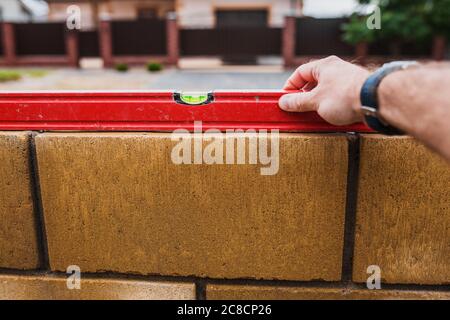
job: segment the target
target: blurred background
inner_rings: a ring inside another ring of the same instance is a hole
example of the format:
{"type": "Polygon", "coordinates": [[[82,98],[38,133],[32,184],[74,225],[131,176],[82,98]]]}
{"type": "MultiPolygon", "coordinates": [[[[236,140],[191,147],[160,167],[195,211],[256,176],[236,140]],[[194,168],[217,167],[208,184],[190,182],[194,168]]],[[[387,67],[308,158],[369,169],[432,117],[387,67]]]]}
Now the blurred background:
{"type": "Polygon", "coordinates": [[[124,90],[138,89],[145,90],[174,89],[183,90],[244,89],[279,89],[294,67],[307,61],[334,54],[348,60],[373,67],[390,60],[413,59],[424,61],[449,59],[450,15],[450,0],[184,0],[0,0],[0,90],[63,90],[74,89],[97,90],[107,89],[124,90]]]}

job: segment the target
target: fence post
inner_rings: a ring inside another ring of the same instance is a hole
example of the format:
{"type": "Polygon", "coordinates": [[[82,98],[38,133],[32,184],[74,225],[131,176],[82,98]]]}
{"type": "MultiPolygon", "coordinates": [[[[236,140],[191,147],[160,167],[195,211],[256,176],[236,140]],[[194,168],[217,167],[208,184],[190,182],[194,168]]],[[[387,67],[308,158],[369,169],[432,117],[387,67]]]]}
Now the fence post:
{"type": "Polygon", "coordinates": [[[104,67],[110,67],[113,65],[113,61],[112,42],[111,22],[108,18],[104,20],[100,21],[99,28],[99,42],[100,54],[103,60],[104,67]]]}
{"type": "Polygon", "coordinates": [[[284,63],[285,67],[290,67],[295,65],[295,60],[296,52],[295,54],[296,42],[296,16],[285,16],[285,22],[283,30],[282,47],[282,51],[284,63]]]}
{"type": "Polygon", "coordinates": [[[434,60],[440,61],[444,60],[445,56],[446,45],[447,43],[445,36],[435,36],[433,42],[433,46],[432,55],[434,60]]]}
{"type": "Polygon", "coordinates": [[[179,31],[176,13],[172,12],[167,15],[166,26],[166,33],[167,37],[166,41],[167,49],[167,64],[178,65],[179,55],[179,31]]]}
{"type": "Polygon", "coordinates": [[[79,65],[79,46],[78,35],[78,31],[74,30],[66,30],[65,38],[66,46],[66,52],[68,63],[71,66],[77,68],[79,65]]]}
{"type": "Polygon", "coordinates": [[[15,36],[14,27],[13,23],[7,22],[3,22],[1,28],[2,26],[2,38],[4,54],[4,60],[6,65],[15,65],[16,63],[16,41],[15,36]]]}

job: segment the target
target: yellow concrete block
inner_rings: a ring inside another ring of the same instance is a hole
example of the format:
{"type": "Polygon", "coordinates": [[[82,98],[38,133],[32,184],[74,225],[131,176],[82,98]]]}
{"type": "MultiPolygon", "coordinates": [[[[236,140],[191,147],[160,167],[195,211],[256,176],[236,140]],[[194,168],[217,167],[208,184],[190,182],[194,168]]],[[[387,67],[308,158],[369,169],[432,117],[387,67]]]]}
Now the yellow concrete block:
{"type": "Polygon", "coordinates": [[[101,278],[81,278],[79,289],[73,286],[74,283],[70,278],[68,287],[67,282],[67,278],[60,276],[50,276],[52,275],[38,276],[0,275],[0,300],[111,300],[190,300],[195,299],[195,285],[191,283],[155,282],[101,278]]]}
{"type": "Polygon", "coordinates": [[[450,300],[450,292],[440,291],[422,291],[400,290],[379,290],[357,289],[335,288],[301,287],[251,286],[237,285],[207,285],[207,299],[212,300],[396,300],[415,299],[422,300],[441,299],[450,300]]]}
{"type": "Polygon", "coordinates": [[[35,222],[34,209],[32,197],[29,152],[29,145],[30,133],[26,132],[0,132],[0,243],[0,268],[33,269],[39,267],[39,259],[36,227],[35,222]]]}
{"type": "Polygon", "coordinates": [[[245,164],[237,165],[176,165],[171,160],[171,151],[178,141],[171,141],[171,134],[157,133],[50,133],[40,135],[36,138],[43,202],[49,247],[50,263],[53,270],[65,270],[68,265],[77,264],[86,272],[98,272],[106,270],[125,273],[175,275],[221,278],[254,278],[308,280],[314,279],[339,280],[341,276],[346,189],[348,143],[345,136],[289,134],[281,134],[279,172],[275,175],[261,176],[260,165],[245,164]]]}
{"type": "Polygon", "coordinates": [[[385,283],[450,284],[450,166],[437,156],[411,138],[405,137],[387,137],[375,135],[365,135],[361,142],[361,158],[358,200],[353,279],[359,282],[365,282],[368,276],[366,272],[369,265],[378,265],[381,270],[381,277],[385,283]]]}

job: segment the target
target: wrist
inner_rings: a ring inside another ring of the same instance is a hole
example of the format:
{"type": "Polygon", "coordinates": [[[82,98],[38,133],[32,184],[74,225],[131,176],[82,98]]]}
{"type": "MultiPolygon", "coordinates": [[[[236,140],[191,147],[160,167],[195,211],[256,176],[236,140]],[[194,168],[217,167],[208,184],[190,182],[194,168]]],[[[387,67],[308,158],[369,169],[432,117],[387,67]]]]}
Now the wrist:
{"type": "Polygon", "coordinates": [[[401,91],[398,85],[402,83],[402,73],[395,72],[387,76],[383,80],[380,84],[378,89],[379,109],[379,114],[385,119],[389,122],[395,124],[395,115],[392,114],[392,110],[387,107],[393,103],[392,99],[395,97],[395,93],[401,91]]]}
{"type": "MultiPolygon", "coordinates": [[[[381,82],[378,90],[379,106],[379,113],[382,118],[392,125],[402,130],[411,134],[421,133],[422,125],[426,123],[409,118],[414,112],[410,105],[417,101],[416,93],[420,91],[422,83],[417,83],[417,79],[424,79],[418,73],[420,69],[414,68],[400,72],[396,72],[389,75],[381,82]]],[[[421,104],[426,105],[427,101],[421,101],[421,104]]]]}
{"type": "Polygon", "coordinates": [[[364,120],[364,116],[361,108],[362,106],[360,96],[362,87],[371,74],[371,72],[365,69],[363,69],[361,73],[359,73],[355,82],[355,84],[353,88],[354,91],[352,95],[353,99],[352,105],[352,109],[358,121],[362,121],[364,120]]]}
{"type": "Polygon", "coordinates": [[[368,77],[368,79],[363,84],[360,95],[361,103],[361,110],[364,116],[365,123],[375,131],[389,135],[394,135],[405,134],[397,128],[393,122],[389,121],[389,117],[385,118],[381,113],[380,108],[381,104],[379,94],[380,94],[381,86],[386,84],[386,79],[394,73],[400,73],[397,71],[405,70],[412,66],[416,66],[418,62],[410,61],[397,61],[386,64],[368,77]]]}

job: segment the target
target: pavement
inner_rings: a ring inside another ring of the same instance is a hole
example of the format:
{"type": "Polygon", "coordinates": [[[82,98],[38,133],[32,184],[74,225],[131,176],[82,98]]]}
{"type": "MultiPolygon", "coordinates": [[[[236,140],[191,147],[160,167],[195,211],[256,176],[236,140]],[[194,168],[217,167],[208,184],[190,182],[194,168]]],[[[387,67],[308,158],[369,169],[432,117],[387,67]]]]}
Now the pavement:
{"type": "Polygon", "coordinates": [[[283,85],[290,73],[280,70],[258,70],[256,69],[243,71],[239,71],[235,69],[223,69],[219,70],[194,70],[184,71],[186,70],[171,71],[164,74],[157,78],[151,86],[154,89],[198,90],[207,91],[217,89],[280,89],[283,85]]]}
{"type": "Polygon", "coordinates": [[[181,90],[197,90],[202,91],[218,89],[280,89],[291,72],[287,71],[278,66],[225,66],[220,68],[190,69],[167,69],[158,73],[149,73],[143,68],[133,68],[124,73],[109,69],[78,70],[66,68],[46,69],[46,74],[40,77],[25,76],[20,80],[0,83],[0,90],[14,91],[19,90],[168,90],[172,89],[181,90]]]}

